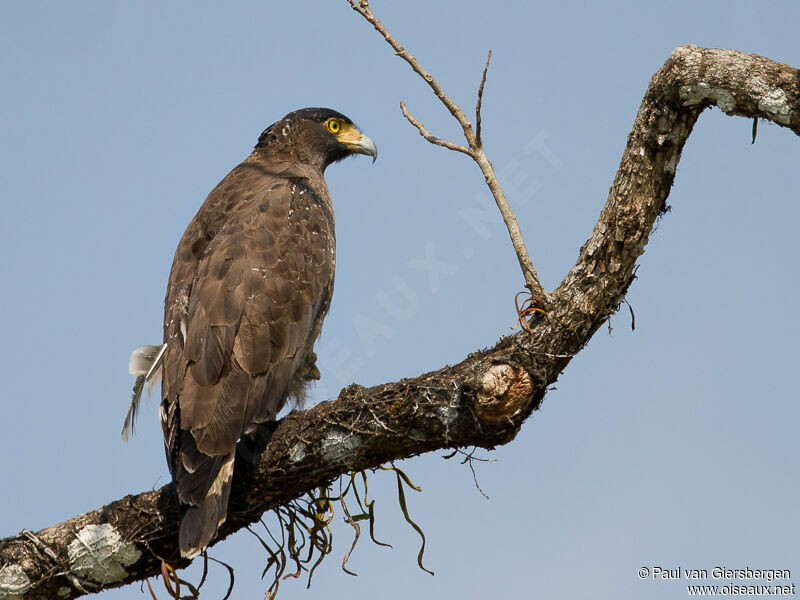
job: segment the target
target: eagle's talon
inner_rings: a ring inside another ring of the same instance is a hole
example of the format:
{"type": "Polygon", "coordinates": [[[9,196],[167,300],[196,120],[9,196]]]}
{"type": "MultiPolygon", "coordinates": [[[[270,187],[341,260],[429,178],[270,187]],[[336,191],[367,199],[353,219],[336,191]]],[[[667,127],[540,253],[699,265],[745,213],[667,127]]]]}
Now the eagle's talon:
{"type": "Polygon", "coordinates": [[[298,377],[307,382],[313,381],[317,381],[321,379],[321,374],[316,364],[317,357],[316,353],[312,351],[305,358],[304,362],[299,368],[297,373],[298,377]]]}

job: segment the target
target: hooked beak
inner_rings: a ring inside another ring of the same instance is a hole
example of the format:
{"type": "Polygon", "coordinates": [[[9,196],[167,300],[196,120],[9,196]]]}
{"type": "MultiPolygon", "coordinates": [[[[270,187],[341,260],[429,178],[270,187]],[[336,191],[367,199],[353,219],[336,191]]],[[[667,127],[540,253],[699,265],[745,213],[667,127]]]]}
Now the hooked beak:
{"type": "Polygon", "coordinates": [[[377,148],[373,141],[369,137],[362,135],[358,141],[355,146],[356,152],[367,155],[372,157],[373,164],[377,158],[378,153],[377,148]]]}
{"type": "Polygon", "coordinates": [[[352,152],[367,155],[372,157],[374,163],[378,154],[377,148],[373,141],[368,137],[355,130],[356,135],[350,139],[340,138],[352,152]]]}

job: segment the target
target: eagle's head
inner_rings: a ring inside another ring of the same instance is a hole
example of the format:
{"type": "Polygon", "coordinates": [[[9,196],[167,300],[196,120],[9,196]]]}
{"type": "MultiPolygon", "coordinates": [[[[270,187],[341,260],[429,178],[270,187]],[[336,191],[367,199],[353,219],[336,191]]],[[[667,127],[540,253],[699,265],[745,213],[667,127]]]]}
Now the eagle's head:
{"type": "Polygon", "coordinates": [[[374,162],[377,157],[377,148],[372,140],[360,132],[351,119],[336,111],[326,108],[305,108],[290,113],[266,129],[259,138],[256,148],[272,154],[285,154],[301,162],[319,167],[323,172],[328,165],[354,154],[361,154],[372,156],[374,162]]]}

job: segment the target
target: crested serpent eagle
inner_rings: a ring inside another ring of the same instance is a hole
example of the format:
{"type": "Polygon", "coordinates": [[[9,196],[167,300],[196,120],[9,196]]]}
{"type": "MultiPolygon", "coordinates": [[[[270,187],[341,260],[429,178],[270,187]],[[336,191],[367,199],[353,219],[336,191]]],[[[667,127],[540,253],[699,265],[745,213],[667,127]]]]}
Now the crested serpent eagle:
{"type": "Polygon", "coordinates": [[[194,557],[208,546],[226,517],[237,440],[259,425],[274,418],[291,396],[300,401],[307,381],[318,378],[313,347],[332,299],[335,265],[334,211],[323,174],[328,165],[356,153],[377,157],[377,147],[345,116],[328,108],[306,108],[289,114],[263,131],[253,152],[214,188],[186,229],[176,250],[165,297],[164,345],[139,347],[131,357],[130,372],[137,376],[132,403],[123,428],[124,439],[130,434],[142,388],[162,379],[160,417],[168,464],[181,508],[179,543],[182,556],[194,557]]]}

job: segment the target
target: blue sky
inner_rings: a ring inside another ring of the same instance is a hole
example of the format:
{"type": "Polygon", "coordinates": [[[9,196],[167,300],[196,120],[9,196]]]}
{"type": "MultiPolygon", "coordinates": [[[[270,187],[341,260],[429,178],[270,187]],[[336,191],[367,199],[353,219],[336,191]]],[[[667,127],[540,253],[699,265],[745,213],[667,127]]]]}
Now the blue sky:
{"type": "MultiPolygon", "coordinates": [[[[332,398],[347,383],[371,385],[439,368],[495,341],[514,321],[513,296],[523,286],[516,259],[479,171],[466,157],[428,145],[400,115],[400,100],[437,135],[457,140],[458,127],[409,67],[343,1],[310,3],[112,2],[7,4],[0,25],[0,74],[3,84],[0,160],[0,273],[5,342],[0,350],[3,404],[0,426],[4,494],[0,495],[0,536],[45,526],[168,481],[154,401],[143,411],[134,441],[124,445],[118,436],[129,399],[128,355],[135,346],[160,342],[164,291],[174,249],[184,228],[212,187],[247,154],[263,128],[295,108],[326,105],[348,114],[380,147],[380,160],[353,159],[329,169],[327,177],[336,209],[338,247],[336,292],[318,349],[323,379],[313,392],[314,402],[332,398]],[[420,266],[439,264],[438,279],[420,266]]],[[[638,568],[784,568],[800,574],[798,488],[797,249],[800,141],[788,131],[762,122],[756,144],[750,145],[751,122],[704,112],[683,154],[669,203],[673,206],[652,237],[628,296],[637,318],[633,333],[626,308],[577,356],[513,443],[483,455],[497,461],[477,464],[478,478],[490,501],[479,495],[468,468],[434,454],[406,461],[402,467],[424,491],[408,498],[410,511],[427,534],[426,575],[414,564],[419,542],[397,508],[392,475],[378,472],[369,483],[378,500],[377,535],[395,546],[391,551],[362,541],[348,563],[356,578],[338,568],[351,540],[348,526],[337,524],[335,548],[306,592],[304,582],[285,581],[280,597],[466,597],[675,598],[686,594],[680,583],[638,579],[638,568]]],[[[800,67],[796,30],[800,9],[794,0],[770,3],[770,10],[750,2],[584,3],[387,2],[375,0],[372,9],[466,111],[471,109],[487,49],[494,53],[484,99],[484,138],[545,287],[554,288],[570,267],[600,212],[648,80],[678,44],[736,48],[800,67]]],[[[237,597],[259,598],[269,584],[259,579],[266,557],[250,534],[240,533],[212,550],[237,568],[237,597]]],[[[139,597],[138,585],[103,594],[108,599],[139,597]]],[[[222,570],[209,589],[227,586],[222,570]]]]}

